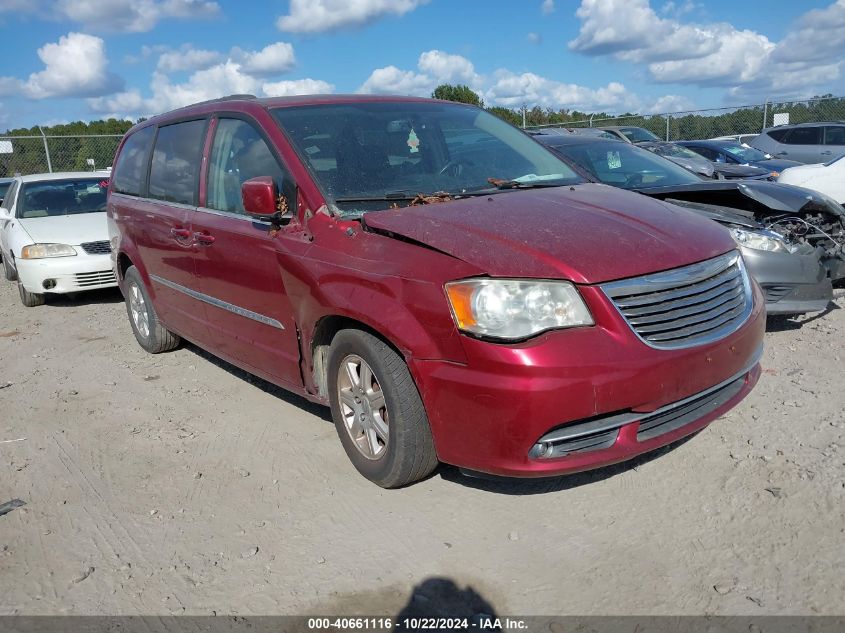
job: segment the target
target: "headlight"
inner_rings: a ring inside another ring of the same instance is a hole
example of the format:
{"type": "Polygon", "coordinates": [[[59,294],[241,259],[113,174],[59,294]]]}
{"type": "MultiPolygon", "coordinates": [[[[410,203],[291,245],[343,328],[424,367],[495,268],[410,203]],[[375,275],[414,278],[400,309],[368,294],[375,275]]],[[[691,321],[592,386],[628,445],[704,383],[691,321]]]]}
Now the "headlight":
{"type": "Polygon", "coordinates": [[[46,243],[44,244],[35,244],[22,247],[21,259],[34,259],[54,257],[60,257],[75,256],[78,254],[72,246],[63,244],[46,243]]]}
{"type": "Polygon", "coordinates": [[[457,326],[460,330],[478,335],[510,340],[522,339],[546,330],[594,324],[593,319],[578,292],[571,283],[563,281],[545,281],[490,279],[471,279],[446,284],[446,291],[457,326]]]}
{"type": "Polygon", "coordinates": [[[789,248],[781,236],[771,231],[759,230],[761,231],[752,231],[736,228],[732,228],[731,232],[734,239],[739,245],[752,249],[764,251],[788,252],[789,248]]]}

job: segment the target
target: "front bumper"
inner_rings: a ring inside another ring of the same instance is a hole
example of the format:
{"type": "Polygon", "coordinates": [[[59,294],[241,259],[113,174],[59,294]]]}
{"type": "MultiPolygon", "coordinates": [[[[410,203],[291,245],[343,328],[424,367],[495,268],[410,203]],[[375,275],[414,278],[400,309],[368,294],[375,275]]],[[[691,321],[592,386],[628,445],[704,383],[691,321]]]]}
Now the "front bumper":
{"type": "Polygon", "coordinates": [[[519,345],[501,345],[464,337],[463,341],[468,364],[412,359],[410,365],[428,413],[439,460],[464,468],[494,475],[529,477],[549,476],[582,471],[623,461],[681,439],[701,429],[741,401],[754,386],[760,374],[758,359],[765,331],[765,312],[761,293],[755,285],[753,311],[741,329],[714,343],[685,349],[659,350],[646,346],[618,316],[596,287],[581,288],[596,320],[596,326],[547,333],[519,345]],[[536,444],[550,432],[620,414],[628,415],[610,442],[586,452],[571,452],[560,457],[536,458],[536,444]],[[720,385],[738,382],[720,401],[653,435],[640,432],[640,419],[656,417],[648,414],[682,405],[720,385]]]}
{"type": "Polygon", "coordinates": [[[749,272],[760,285],[764,294],[768,314],[798,314],[825,310],[832,298],[832,285],[825,267],[820,261],[824,250],[806,245],[802,248],[792,253],[764,251],[741,247],[740,249],[749,272]]]}
{"type": "Polygon", "coordinates": [[[108,254],[89,255],[83,252],[75,256],[25,260],[16,258],[15,265],[19,280],[27,291],[34,293],[62,294],[117,286],[117,280],[114,274],[108,254]]]}

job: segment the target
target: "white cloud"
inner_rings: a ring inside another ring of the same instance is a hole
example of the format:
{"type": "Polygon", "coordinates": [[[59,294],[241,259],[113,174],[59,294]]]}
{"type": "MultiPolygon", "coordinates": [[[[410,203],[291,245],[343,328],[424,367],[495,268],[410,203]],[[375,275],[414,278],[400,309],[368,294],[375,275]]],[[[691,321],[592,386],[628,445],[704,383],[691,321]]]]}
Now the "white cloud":
{"type": "Polygon", "coordinates": [[[542,39],[541,35],[535,32],[529,32],[527,36],[527,40],[532,44],[536,45],[541,43],[542,39]]]}
{"type": "Polygon", "coordinates": [[[543,0],[541,7],[541,11],[544,15],[548,15],[552,13],[555,9],[554,0],[543,0]]]}
{"type": "Polygon", "coordinates": [[[276,20],[279,30],[300,33],[313,33],[330,31],[350,27],[359,27],[375,21],[387,15],[401,16],[428,2],[428,0],[290,0],[289,14],[281,16],[276,20]]]}
{"type": "Polygon", "coordinates": [[[529,72],[518,74],[505,69],[501,69],[495,72],[493,81],[484,94],[485,102],[506,107],[538,106],[556,109],[603,110],[612,112],[637,109],[641,105],[640,100],[626,89],[624,85],[614,82],[597,89],[555,81],[529,72]]]}
{"type": "Polygon", "coordinates": [[[220,7],[217,2],[204,0],[57,0],[53,10],[59,15],[83,24],[88,28],[107,31],[132,32],[146,32],[154,28],[159,21],[171,18],[194,19],[214,17],[220,13],[220,7]]]}
{"type": "Polygon", "coordinates": [[[845,50],[845,0],[839,0],[824,9],[815,9],[807,12],[796,22],[795,27],[777,45],[771,56],[774,61],[782,63],[792,63],[798,61],[809,66],[819,62],[829,63],[840,58],[845,50]]]}
{"type": "Polygon", "coordinates": [[[392,65],[374,70],[365,82],[359,88],[357,92],[367,94],[395,94],[419,96],[429,96],[437,84],[429,76],[411,71],[404,71],[392,65]]]}
{"type": "Polygon", "coordinates": [[[201,70],[209,67],[220,61],[222,55],[216,51],[199,49],[195,49],[189,45],[183,45],[179,50],[169,50],[162,52],[158,60],[157,69],[165,73],[191,71],[201,70]]]}
{"type": "Polygon", "coordinates": [[[43,70],[30,75],[26,81],[15,78],[6,77],[0,78],[0,93],[21,95],[34,99],[41,99],[53,97],[89,97],[108,94],[122,88],[122,80],[108,71],[108,62],[104,42],[101,38],[85,34],[72,32],[61,37],[57,43],[48,43],[38,49],[37,54],[45,66],[43,70]]]}
{"type": "Polygon", "coordinates": [[[418,59],[418,72],[400,69],[392,65],[374,70],[365,82],[359,87],[358,92],[369,94],[397,94],[421,96],[429,96],[437,85],[444,83],[460,83],[478,89],[483,81],[482,77],[476,73],[473,64],[464,57],[437,50],[431,50],[422,53],[418,59]]]}
{"type": "Polygon", "coordinates": [[[236,48],[233,52],[233,57],[240,58],[242,70],[250,75],[263,76],[274,75],[287,72],[292,69],[295,64],[295,58],[293,46],[285,42],[278,42],[267,46],[259,52],[242,51],[236,48]]]}
{"type": "Polygon", "coordinates": [[[568,44],[571,50],[594,56],[610,55],[621,60],[646,65],[651,78],[657,82],[729,87],[727,95],[732,98],[771,94],[794,95],[827,90],[832,82],[839,78],[845,61],[845,0],[838,0],[825,8],[811,10],[798,19],[780,42],[773,42],[767,36],[752,30],[740,30],[728,23],[695,24],[682,22],[680,18],[697,7],[690,1],[679,4],[667,2],[661,12],[669,17],[659,17],[647,0],[583,0],[575,15],[582,21],[579,35],[568,44]]]}
{"type": "Polygon", "coordinates": [[[718,42],[711,32],[692,26],[683,25],[673,20],[658,17],[649,4],[649,0],[583,0],[575,15],[582,21],[578,36],[568,44],[571,50],[592,55],[603,55],[612,54],[622,59],[634,62],[648,62],[661,60],[692,59],[714,52],[718,47],[718,42]]]}
{"type": "Polygon", "coordinates": [[[290,96],[312,94],[326,94],[334,91],[334,85],[321,80],[307,79],[298,79],[267,83],[263,84],[262,88],[264,95],[269,97],[290,96]]]}
{"type": "Polygon", "coordinates": [[[695,104],[687,98],[682,96],[669,94],[659,97],[649,105],[645,106],[642,110],[643,113],[654,114],[688,111],[695,109],[695,104]]]}
{"type": "Polygon", "coordinates": [[[476,73],[473,64],[467,59],[459,55],[449,54],[439,50],[431,50],[422,53],[418,60],[418,67],[420,71],[427,74],[436,79],[438,83],[463,83],[472,86],[479,83],[480,77],[476,73]]]}
{"type": "Polygon", "coordinates": [[[150,116],[187,105],[232,94],[254,94],[260,96],[289,96],[299,94],[326,93],[334,91],[334,86],[326,82],[309,78],[276,82],[268,82],[245,72],[240,64],[231,59],[194,73],[185,82],[175,83],[164,73],[154,72],[150,84],[151,96],[143,97],[137,88],[110,96],[88,100],[89,107],[96,113],[121,113],[121,116],[132,115],[150,116]]]}

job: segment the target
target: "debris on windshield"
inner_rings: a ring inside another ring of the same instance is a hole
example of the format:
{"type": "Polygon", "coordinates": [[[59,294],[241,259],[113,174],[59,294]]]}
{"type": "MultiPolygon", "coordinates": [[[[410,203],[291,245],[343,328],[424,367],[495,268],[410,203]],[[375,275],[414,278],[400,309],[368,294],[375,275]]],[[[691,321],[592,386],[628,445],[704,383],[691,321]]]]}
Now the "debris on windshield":
{"type": "Polygon", "coordinates": [[[409,206],[414,206],[427,204],[431,204],[449,201],[453,199],[453,195],[443,191],[439,191],[431,194],[420,193],[409,202],[409,206]]]}
{"type": "Polygon", "coordinates": [[[487,180],[490,184],[498,188],[503,188],[517,186],[520,184],[513,180],[490,177],[487,180]]]}

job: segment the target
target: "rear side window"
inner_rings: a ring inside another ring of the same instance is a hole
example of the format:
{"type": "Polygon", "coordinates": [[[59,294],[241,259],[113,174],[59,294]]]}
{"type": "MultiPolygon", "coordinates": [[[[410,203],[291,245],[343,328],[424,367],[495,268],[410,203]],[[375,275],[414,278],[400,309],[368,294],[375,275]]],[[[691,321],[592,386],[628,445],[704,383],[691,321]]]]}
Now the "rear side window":
{"type": "Polygon", "coordinates": [[[151,162],[149,184],[149,197],[171,202],[192,205],[196,205],[199,168],[206,124],[206,120],[196,120],[159,127],[151,162]]]}
{"type": "Polygon", "coordinates": [[[829,126],[825,128],[825,145],[845,145],[845,126],[829,126]]]}
{"type": "Polygon", "coordinates": [[[145,179],[150,147],[155,129],[154,127],[146,127],[132,134],[125,142],[113,171],[113,191],[124,194],[137,196],[141,194],[143,183],[145,179]]]}
{"type": "Polygon", "coordinates": [[[776,141],[783,142],[786,136],[790,129],[777,129],[766,132],[766,134],[776,141]]]}
{"type": "Polygon", "coordinates": [[[817,145],[821,144],[821,127],[809,126],[811,127],[797,127],[790,130],[784,141],[786,144],[797,145],[817,145]]]}

